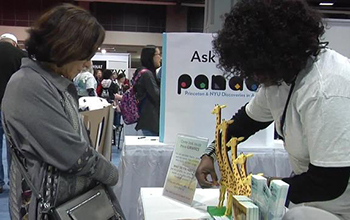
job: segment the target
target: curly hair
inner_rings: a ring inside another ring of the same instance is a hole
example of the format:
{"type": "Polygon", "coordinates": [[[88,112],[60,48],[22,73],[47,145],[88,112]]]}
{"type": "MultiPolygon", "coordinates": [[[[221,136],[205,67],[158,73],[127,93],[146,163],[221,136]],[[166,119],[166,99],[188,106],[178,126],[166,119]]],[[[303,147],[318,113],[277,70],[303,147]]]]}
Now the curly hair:
{"type": "Polygon", "coordinates": [[[324,24],[323,26],[321,15],[312,9],[302,0],[241,0],[232,8],[231,12],[225,14],[225,21],[223,27],[213,41],[214,51],[219,56],[219,62],[218,67],[224,70],[226,76],[232,74],[247,79],[253,79],[265,85],[278,85],[283,81],[289,82],[305,67],[309,56],[316,59],[321,50],[327,46],[327,42],[320,42],[320,38],[324,32],[324,24]]]}

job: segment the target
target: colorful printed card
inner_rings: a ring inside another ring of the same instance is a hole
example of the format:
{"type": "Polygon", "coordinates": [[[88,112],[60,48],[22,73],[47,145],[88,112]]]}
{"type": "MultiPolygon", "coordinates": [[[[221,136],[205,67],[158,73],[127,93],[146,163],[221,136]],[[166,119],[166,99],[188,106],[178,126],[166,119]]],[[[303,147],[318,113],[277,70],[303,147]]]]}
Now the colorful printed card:
{"type": "Polygon", "coordinates": [[[177,135],[176,143],[175,147],[169,167],[168,172],[164,186],[163,195],[184,203],[191,205],[194,196],[197,183],[195,176],[195,172],[199,164],[201,155],[203,154],[206,148],[209,140],[205,138],[183,135],[177,135]]]}

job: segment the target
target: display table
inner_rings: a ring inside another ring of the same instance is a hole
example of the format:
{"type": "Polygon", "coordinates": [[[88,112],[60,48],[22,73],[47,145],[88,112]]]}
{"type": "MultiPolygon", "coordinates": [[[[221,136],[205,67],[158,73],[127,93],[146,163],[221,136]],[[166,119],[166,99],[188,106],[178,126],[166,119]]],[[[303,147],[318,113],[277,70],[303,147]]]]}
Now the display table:
{"type": "Polygon", "coordinates": [[[123,133],[123,137],[128,136],[140,136],[142,135],[142,131],[140,130],[138,131],[134,128],[136,127],[136,123],[134,124],[129,124],[131,125],[124,124],[123,133]]]}
{"type": "Polygon", "coordinates": [[[209,219],[210,217],[206,210],[208,206],[216,206],[218,203],[219,193],[219,189],[197,189],[195,193],[194,200],[191,206],[184,204],[163,196],[162,195],[163,188],[141,188],[140,192],[140,196],[138,202],[137,215],[136,219],[141,220],[145,220],[184,219],[209,219]]]}
{"type": "Polygon", "coordinates": [[[288,154],[285,150],[283,146],[283,142],[280,140],[275,140],[271,145],[267,146],[253,146],[251,147],[246,145],[242,146],[238,146],[238,150],[237,151],[238,155],[242,153],[247,154],[252,152],[253,156],[247,160],[247,172],[255,174],[262,173],[266,176],[277,177],[289,177],[292,172],[292,168],[290,164],[288,154]]]}
{"type": "MultiPolygon", "coordinates": [[[[137,136],[126,136],[119,166],[119,180],[115,190],[117,196],[120,202],[127,219],[133,220],[137,218],[137,202],[141,187],[163,187],[174,147],[174,145],[163,144],[159,142],[157,137],[151,137],[141,138],[137,136]]],[[[288,156],[281,142],[277,141],[272,146],[252,147],[246,146],[238,148],[238,153],[252,153],[255,155],[247,160],[247,171],[256,174],[261,172],[268,176],[288,177],[291,173],[291,167],[289,163],[288,156]]]]}
{"type": "Polygon", "coordinates": [[[120,202],[125,215],[126,219],[135,220],[136,218],[137,202],[141,186],[142,187],[161,187],[164,185],[165,179],[174,147],[174,145],[167,145],[159,142],[159,137],[148,137],[140,139],[138,136],[125,136],[123,149],[121,155],[120,163],[118,168],[119,172],[119,178],[117,186],[115,188],[116,195],[120,202]]]}

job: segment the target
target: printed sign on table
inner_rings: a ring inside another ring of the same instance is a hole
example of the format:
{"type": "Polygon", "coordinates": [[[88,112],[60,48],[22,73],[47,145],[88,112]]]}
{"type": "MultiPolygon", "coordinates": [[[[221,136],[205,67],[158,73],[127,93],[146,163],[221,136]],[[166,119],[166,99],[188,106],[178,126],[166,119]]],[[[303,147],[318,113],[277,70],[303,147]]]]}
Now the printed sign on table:
{"type": "Polygon", "coordinates": [[[163,193],[163,195],[172,198],[176,200],[190,205],[192,203],[195,192],[197,181],[195,177],[195,172],[199,163],[201,155],[203,154],[206,148],[208,143],[208,139],[206,138],[195,137],[183,135],[178,135],[171,161],[169,167],[167,176],[165,182],[163,193]]]}
{"type": "MultiPolygon", "coordinates": [[[[258,84],[252,81],[244,81],[237,77],[226,79],[221,70],[217,68],[218,58],[215,56],[212,48],[213,34],[209,33],[169,33],[163,35],[163,60],[161,84],[160,138],[160,141],[169,144],[175,143],[176,134],[181,133],[196,136],[207,137],[210,141],[214,140],[216,117],[211,113],[217,103],[228,107],[222,110],[222,118],[228,120],[244,105],[254,96],[258,88],[258,84]]],[[[273,141],[273,125],[268,128],[259,132],[244,143],[250,146],[269,146],[273,141]]]]}

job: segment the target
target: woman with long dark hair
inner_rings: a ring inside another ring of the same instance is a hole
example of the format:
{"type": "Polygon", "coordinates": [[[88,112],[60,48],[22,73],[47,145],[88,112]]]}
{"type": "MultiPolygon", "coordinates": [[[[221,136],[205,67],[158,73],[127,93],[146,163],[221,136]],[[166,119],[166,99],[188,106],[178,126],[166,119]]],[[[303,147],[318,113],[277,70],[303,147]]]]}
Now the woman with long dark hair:
{"type": "Polygon", "coordinates": [[[146,46],[141,53],[141,61],[142,67],[138,68],[136,75],[139,71],[143,71],[141,76],[134,87],[136,91],[136,96],[139,101],[139,105],[140,117],[138,121],[136,126],[136,130],[141,130],[144,136],[159,136],[159,121],[160,99],[160,83],[156,76],[156,69],[160,67],[161,63],[161,54],[159,48],[154,46],[146,46]]]}

